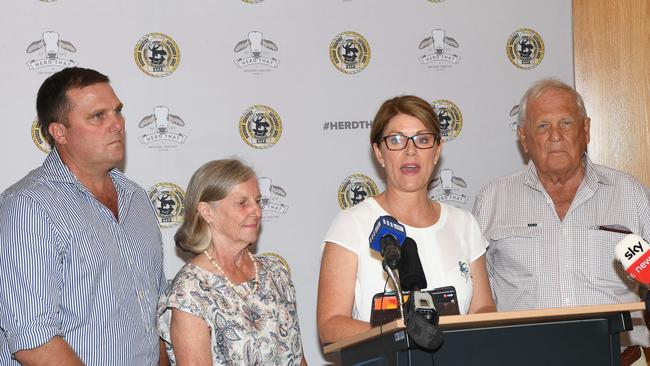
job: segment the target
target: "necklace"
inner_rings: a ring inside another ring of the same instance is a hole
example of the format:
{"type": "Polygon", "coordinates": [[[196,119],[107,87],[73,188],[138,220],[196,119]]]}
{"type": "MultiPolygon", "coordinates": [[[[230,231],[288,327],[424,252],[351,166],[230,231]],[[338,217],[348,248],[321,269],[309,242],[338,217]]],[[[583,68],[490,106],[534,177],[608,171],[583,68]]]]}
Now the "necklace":
{"type": "Polygon", "coordinates": [[[254,274],[255,272],[254,283],[252,290],[248,290],[243,294],[238,291],[235,286],[232,282],[228,277],[225,272],[213,258],[209,254],[206,249],[203,253],[204,253],[208,259],[212,264],[223,276],[225,280],[228,287],[229,287],[243,299],[245,299],[250,295],[256,291],[258,286],[259,281],[258,272],[258,267],[257,262],[252,254],[248,250],[246,251],[248,255],[254,266],[254,274]]]}

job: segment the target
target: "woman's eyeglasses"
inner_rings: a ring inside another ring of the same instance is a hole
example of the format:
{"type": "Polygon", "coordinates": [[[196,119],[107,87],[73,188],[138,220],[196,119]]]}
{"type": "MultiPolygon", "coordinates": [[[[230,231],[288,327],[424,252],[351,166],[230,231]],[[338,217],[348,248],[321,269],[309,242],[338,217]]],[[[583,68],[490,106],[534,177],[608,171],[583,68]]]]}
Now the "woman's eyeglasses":
{"type": "Polygon", "coordinates": [[[438,139],[433,133],[421,133],[416,135],[410,136],[405,136],[401,134],[394,134],[386,136],[382,138],[388,150],[395,151],[405,149],[407,145],[409,140],[412,140],[416,148],[423,149],[429,149],[434,147],[438,139]]]}

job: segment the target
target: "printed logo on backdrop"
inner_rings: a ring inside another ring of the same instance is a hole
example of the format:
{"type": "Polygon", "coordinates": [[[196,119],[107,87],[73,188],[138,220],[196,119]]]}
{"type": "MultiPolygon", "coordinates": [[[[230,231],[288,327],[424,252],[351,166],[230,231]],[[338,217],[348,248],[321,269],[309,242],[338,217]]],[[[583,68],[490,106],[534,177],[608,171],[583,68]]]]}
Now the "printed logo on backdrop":
{"type": "Polygon", "coordinates": [[[245,3],[251,4],[255,4],[263,2],[265,0],[241,0],[245,3]]]}
{"type": "Polygon", "coordinates": [[[367,197],[371,197],[378,194],[379,190],[375,182],[367,176],[363,174],[356,173],[349,176],[341,183],[338,189],[338,201],[342,210],[353,206],[363,201],[367,197]]]}
{"type": "Polygon", "coordinates": [[[153,206],[161,228],[168,228],[176,226],[182,222],[185,209],[184,205],[185,199],[185,192],[176,184],[168,182],[161,182],[156,184],[151,188],[147,192],[150,200],[153,206]]]}
{"type": "Polygon", "coordinates": [[[521,28],[512,33],[507,40],[506,49],[506,53],[508,58],[513,65],[521,69],[525,70],[534,68],[542,62],[545,50],[544,43],[540,35],[534,30],[526,28],[521,28]]]}
{"type": "Polygon", "coordinates": [[[467,185],[464,179],[454,175],[454,171],[451,169],[442,169],[437,177],[434,178],[430,183],[428,187],[431,199],[437,201],[447,203],[457,207],[463,208],[466,204],[468,200],[468,194],[467,185]]]}
{"type": "Polygon", "coordinates": [[[433,53],[425,54],[419,58],[420,63],[426,65],[430,68],[442,69],[451,67],[451,64],[458,64],[460,60],[460,56],[450,53],[451,50],[459,47],[459,43],[453,38],[446,36],[444,29],[434,29],[431,33],[431,35],[420,42],[419,49],[427,49],[427,51],[433,51],[433,53]]]}
{"type": "Polygon", "coordinates": [[[279,60],[274,57],[264,56],[267,54],[278,51],[277,45],[271,40],[264,38],[263,33],[258,31],[250,31],[248,35],[247,39],[239,41],[234,48],[234,52],[237,53],[244,52],[248,56],[235,60],[235,64],[246,72],[252,72],[258,74],[269,71],[279,66],[279,60]]]}
{"type": "Polygon", "coordinates": [[[175,71],[179,65],[180,61],[180,49],[174,40],[170,37],[162,33],[153,32],[145,35],[137,41],[134,51],[134,55],[135,61],[140,70],[146,74],[153,77],[166,77],[175,71]]]}
{"type": "Polygon", "coordinates": [[[163,151],[171,148],[175,148],[179,145],[184,143],[186,139],[186,135],[174,132],[176,128],[185,126],[184,120],[179,116],[169,113],[169,108],[165,106],[157,106],[153,108],[153,114],[144,117],[139,124],[140,128],[148,127],[149,133],[145,133],[138,138],[141,143],[147,145],[151,148],[159,149],[163,151]]]}
{"type": "Polygon", "coordinates": [[[371,120],[346,120],[344,121],[324,121],[322,127],[323,131],[333,131],[356,130],[364,130],[368,129],[372,127],[373,121],[371,120]]]}
{"type": "Polygon", "coordinates": [[[62,69],[75,66],[79,63],[69,58],[71,53],[76,53],[76,47],[70,42],[61,38],[60,33],[53,31],[47,31],[42,33],[41,39],[31,42],[26,49],[26,53],[31,54],[35,58],[25,64],[32,70],[40,70],[44,73],[53,73],[62,69]]]}
{"type": "Polygon", "coordinates": [[[512,131],[517,131],[518,125],[518,123],[519,105],[517,104],[512,107],[512,108],[509,113],[509,117],[514,117],[514,121],[512,121],[509,125],[512,131]]]}
{"type": "Polygon", "coordinates": [[[429,2],[434,3],[440,3],[445,1],[447,0],[428,0],[429,2]]]}
{"type": "Polygon", "coordinates": [[[40,127],[37,118],[32,122],[31,129],[31,134],[32,140],[36,147],[40,150],[45,153],[49,153],[51,150],[51,146],[47,141],[40,127]]]}
{"type": "Polygon", "coordinates": [[[254,105],[245,110],[240,118],[239,125],[240,135],[244,142],[250,146],[257,149],[264,149],[274,146],[279,140],[282,133],[282,125],[280,117],[277,112],[270,107],[263,105],[254,105]]]}
{"type": "Polygon", "coordinates": [[[329,48],[330,59],[333,65],[340,71],[347,74],[354,74],[363,71],[368,65],[370,61],[371,53],[370,47],[368,41],[358,33],[349,31],[338,34],[332,41],[329,48]]]}
{"type": "Polygon", "coordinates": [[[445,142],[450,141],[457,137],[460,133],[463,125],[463,119],[461,111],[459,107],[451,101],[444,99],[439,99],[430,103],[436,113],[440,124],[442,138],[445,142]]]}
{"type": "Polygon", "coordinates": [[[262,217],[263,221],[277,218],[285,214],[289,207],[284,202],[287,195],[285,190],[281,187],[272,183],[272,179],[269,177],[259,177],[258,181],[261,197],[260,204],[262,211],[262,217]]]}

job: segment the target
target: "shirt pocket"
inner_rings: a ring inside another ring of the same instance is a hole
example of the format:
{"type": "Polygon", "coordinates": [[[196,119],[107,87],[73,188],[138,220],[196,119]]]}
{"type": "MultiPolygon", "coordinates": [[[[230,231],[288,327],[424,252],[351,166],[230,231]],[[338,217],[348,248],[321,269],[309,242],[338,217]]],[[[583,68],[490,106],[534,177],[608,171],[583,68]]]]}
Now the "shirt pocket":
{"type": "Polygon", "coordinates": [[[585,255],[579,256],[582,259],[579,267],[587,269],[584,273],[585,277],[591,278],[595,285],[606,286],[624,286],[623,283],[628,282],[633,283],[620,263],[616,260],[615,251],[615,246],[624,238],[626,234],[592,228],[587,231],[587,243],[585,243],[585,255]]]}
{"type": "Polygon", "coordinates": [[[540,244],[541,228],[537,226],[531,226],[525,225],[512,225],[496,227],[486,232],[485,235],[490,243],[487,253],[487,258],[491,265],[503,271],[515,273],[519,276],[532,277],[536,270],[538,263],[540,244]]]}
{"type": "Polygon", "coordinates": [[[489,240],[490,244],[495,243],[502,245],[502,243],[507,243],[511,241],[520,242],[522,238],[527,238],[529,239],[538,237],[540,234],[540,228],[537,226],[519,225],[521,226],[504,226],[491,229],[486,232],[486,238],[489,240]]]}

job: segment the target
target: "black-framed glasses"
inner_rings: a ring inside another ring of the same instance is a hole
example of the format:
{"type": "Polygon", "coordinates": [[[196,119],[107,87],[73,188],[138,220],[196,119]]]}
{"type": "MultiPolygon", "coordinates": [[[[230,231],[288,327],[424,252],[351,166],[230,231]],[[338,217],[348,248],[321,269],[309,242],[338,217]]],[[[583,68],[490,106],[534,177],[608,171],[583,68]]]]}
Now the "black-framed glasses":
{"type": "Polygon", "coordinates": [[[407,145],[409,140],[412,140],[416,148],[423,149],[429,149],[434,147],[438,139],[434,133],[428,133],[422,133],[411,136],[407,136],[400,134],[396,134],[388,135],[382,138],[388,150],[394,151],[401,150],[405,149],[407,145]]]}

